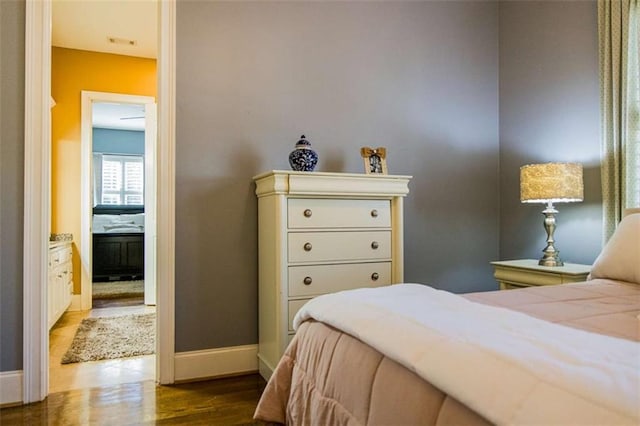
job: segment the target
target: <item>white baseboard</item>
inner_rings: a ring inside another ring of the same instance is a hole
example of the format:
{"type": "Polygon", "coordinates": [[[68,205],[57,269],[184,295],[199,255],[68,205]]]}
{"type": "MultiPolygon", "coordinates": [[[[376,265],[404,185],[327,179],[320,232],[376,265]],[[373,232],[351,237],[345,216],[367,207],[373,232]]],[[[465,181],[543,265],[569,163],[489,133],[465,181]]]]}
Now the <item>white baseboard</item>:
{"type": "Polygon", "coordinates": [[[21,403],[23,400],[23,370],[16,371],[0,372],[0,405],[21,403]]]}
{"type": "Polygon", "coordinates": [[[81,295],[79,294],[73,294],[71,300],[70,306],[68,307],[67,311],[81,311],[81,295]]]}
{"type": "Polygon", "coordinates": [[[175,381],[182,381],[203,379],[254,372],[258,370],[257,345],[246,345],[242,346],[229,347],[207,350],[184,352],[175,353],[175,381]]]}

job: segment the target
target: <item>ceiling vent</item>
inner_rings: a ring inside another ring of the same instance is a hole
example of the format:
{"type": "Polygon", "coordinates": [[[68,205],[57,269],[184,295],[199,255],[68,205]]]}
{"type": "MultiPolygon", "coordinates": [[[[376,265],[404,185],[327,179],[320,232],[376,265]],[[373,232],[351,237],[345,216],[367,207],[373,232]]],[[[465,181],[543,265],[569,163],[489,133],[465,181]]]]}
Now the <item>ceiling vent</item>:
{"type": "Polygon", "coordinates": [[[113,37],[107,37],[107,39],[110,44],[114,44],[123,45],[133,46],[137,45],[137,41],[128,39],[113,37]]]}

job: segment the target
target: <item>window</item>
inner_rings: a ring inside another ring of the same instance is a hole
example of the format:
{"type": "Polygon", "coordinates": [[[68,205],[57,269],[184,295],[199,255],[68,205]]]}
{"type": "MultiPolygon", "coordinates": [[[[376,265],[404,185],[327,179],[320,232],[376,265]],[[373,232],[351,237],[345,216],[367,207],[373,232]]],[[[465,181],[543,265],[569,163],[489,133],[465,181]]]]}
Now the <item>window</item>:
{"type": "Polygon", "coordinates": [[[101,179],[99,204],[118,205],[144,205],[144,160],[142,156],[115,155],[105,155],[101,155],[101,179]]]}

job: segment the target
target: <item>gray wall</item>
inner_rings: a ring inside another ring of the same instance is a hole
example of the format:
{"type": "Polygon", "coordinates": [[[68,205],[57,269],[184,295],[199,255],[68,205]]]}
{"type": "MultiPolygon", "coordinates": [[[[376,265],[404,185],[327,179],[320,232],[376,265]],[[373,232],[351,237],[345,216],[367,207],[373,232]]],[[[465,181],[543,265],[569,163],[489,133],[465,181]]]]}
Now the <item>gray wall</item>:
{"type": "MultiPolygon", "coordinates": [[[[305,132],[320,155],[319,171],[362,172],[358,148],[364,145],[389,147],[389,173],[414,175],[405,211],[405,280],[444,285],[454,291],[495,288],[487,262],[497,258],[538,257],[544,240],[539,206],[519,204],[518,169],[521,164],[542,161],[582,161],[586,167],[586,202],[573,205],[560,205],[558,245],[567,260],[590,263],[600,248],[600,211],[596,15],[594,2],[502,2],[498,5],[484,2],[368,3],[242,3],[178,2],[178,42],[176,316],[177,351],[185,351],[256,342],[257,271],[256,208],[252,175],[272,168],[288,169],[287,156],[301,133],[305,132]],[[500,120],[500,151],[498,155],[498,116],[500,120]]],[[[0,278],[0,372],[22,369],[22,285],[24,0],[0,2],[0,149],[0,278]]]]}
{"type": "Polygon", "coordinates": [[[498,257],[498,194],[497,3],[482,2],[199,2],[178,2],[177,42],[176,341],[177,352],[257,342],[257,205],[251,176],[270,169],[290,169],[286,158],[303,132],[320,155],[317,171],[364,172],[358,149],[362,146],[387,146],[389,173],[414,175],[405,207],[405,280],[434,284],[456,291],[496,288],[487,262],[498,257]]]}
{"type": "Polygon", "coordinates": [[[22,329],[23,325],[22,310],[23,303],[22,282],[23,221],[24,125],[24,39],[25,5],[24,1],[1,1],[0,2],[0,205],[0,371],[22,370],[22,329]]]}
{"type": "Polygon", "coordinates": [[[542,204],[521,204],[519,200],[519,167],[525,164],[558,161],[582,162],[584,167],[585,181],[585,199],[582,203],[556,204],[558,226],[555,234],[556,244],[562,258],[567,262],[591,264],[600,251],[602,226],[600,172],[597,12],[595,1],[538,2],[500,2],[500,170],[501,217],[500,259],[540,258],[545,245],[546,235],[542,223],[542,204]]]}
{"type": "Polygon", "coordinates": [[[144,155],[144,131],[137,131],[99,128],[93,128],[93,133],[92,144],[93,152],[99,153],[118,154],[133,154],[144,155]]]}

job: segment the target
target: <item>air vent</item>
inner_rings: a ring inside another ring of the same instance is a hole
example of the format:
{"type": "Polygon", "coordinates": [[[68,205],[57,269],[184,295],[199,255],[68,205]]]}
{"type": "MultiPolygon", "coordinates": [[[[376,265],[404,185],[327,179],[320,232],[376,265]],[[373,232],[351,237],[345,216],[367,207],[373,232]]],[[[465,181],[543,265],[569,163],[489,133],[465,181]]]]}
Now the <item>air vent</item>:
{"type": "Polygon", "coordinates": [[[128,39],[113,37],[107,37],[108,42],[112,44],[125,45],[133,46],[137,45],[137,41],[128,39]]]}

